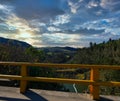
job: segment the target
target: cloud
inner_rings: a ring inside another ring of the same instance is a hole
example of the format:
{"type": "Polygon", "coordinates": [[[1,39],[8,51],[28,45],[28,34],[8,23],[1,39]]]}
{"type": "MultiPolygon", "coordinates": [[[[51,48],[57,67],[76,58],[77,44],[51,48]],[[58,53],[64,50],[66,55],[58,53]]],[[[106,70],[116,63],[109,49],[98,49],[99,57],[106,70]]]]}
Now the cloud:
{"type": "Polygon", "coordinates": [[[37,1],[29,0],[17,0],[11,3],[10,4],[16,8],[14,9],[17,16],[24,19],[29,20],[36,19],[40,18],[38,19],[42,22],[46,22],[50,20],[50,19],[55,17],[56,16],[64,13],[65,12],[61,9],[60,8],[58,4],[61,2],[54,0],[48,1],[50,0],[35,0],[37,1]]]}
{"type": "Polygon", "coordinates": [[[102,19],[88,22],[84,23],[82,27],[84,28],[88,27],[86,28],[93,29],[98,29],[96,30],[104,29],[105,30],[110,29],[119,28],[120,26],[119,22],[118,24],[119,18],[109,18],[107,19],[102,19]]]}
{"type": "Polygon", "coordinates": [[[12,14],[14,7],[5,5],[4,4],[0,4],[0,15],[1,13],[0,20],[0,35],[3,36],[1,35],[5,36],[13,35],[19,32],[19,30],[12,28],[14,27],[9,26],[9,24],[7,24],[7,21],[8,19],[12,14]],[[3,35],[4,34],[6,35],[3,35]],[[8,35],[8,34],[9,34],[10,35],[8,35]]]}
{"type": "Polygon", "coordinates": [[[98,7],[99,5],[99,1],[97,0],[92,0],[88,3],[87,7],[90,8],[98,7]]]}
{"type": "Polygon", "coordinates": [[[5,14],[9,14],[13,9],[13,7],[12,6],[8,6],[0,4],[0,10],[2,10],[5,14]]]}
{"type": "Polygon", "coordinates": [[[120,1],[118,0],[101,0],[101,4],[100,2],[101,7],[105,8],[103,9],[109,9],[107,10],[113,11],[120,10],[120,6],[118,5],[120,5],[120,1]]]}
{"type": "Polygon", "coordinates": [[[45,33],[39,37],[41,38],[39,39],[42,39],[38,41],[33,44],[36,44],[40,46],[51,46],[49,47],[54,46],[67,46],[71,45],[75,47],[75,42],[77,45],[77,40],[81,39],[80,38],[80,36],[78,35],[73,35],[75,34],[71,35],[68,36],[68,34],[60,33],[55,33],[51,34],[47,33],[45,33]]]}
{"type": "Polygon", "coordinates": [[[77,47],[88,46],[90,41],[92,41],[98,43],[106,40],[110,38],[111,37],[115,38],[119,38],[120,33],[120,22],[119,24],[120,18],[120,5],[119,7],[120,1],[118,0],[35,0],[37,1],[29,0],[0,0],[1,4],[0,5],[0,36],[2,36],[10,38],[14,38],[19,40],[23,40],[35,46],[72,46],[77,47]]]}
{"type": "Polygon", "coordinates": [[[76,13],[79,8],[81,5],[80,5],[82,1],[83,3],[83,0],[77,0],[79,1],[73,0],[75,1],[71,0],[68,0],[68,4],[70,7],[70,9],[72,13],[76,13]]]}
{"type": "Polygon", "coordinates": [[[24,19],[20,18],[13,14],[13,15],[9,17],[6,21],[6,23],[9,27],[10,28],[14,30],[18,30],[18,33],[17,31],[15,36],[14,34],[14,38],[18,39],[19,40],[25,41],[32,44],[33,40],[32,42],[32,37],[34,37],[35,33],[34,32],[39,30],[36,28],[32,28],[30,27],[28,22],[24,19]]]}
{"type": "Polygon", "coordinates": [[[47,31],[54,32],[60,32],[61,30],[62,29],[55,27],[51,26],[47,28],[49,30],[47,31]]]}
{"type": "Polygon", "coordinates": [[[5,4],[0,4],[0,16],[1,14],[0,19],[3,23],[7,18],[9,17],[7,16],[10,16],[14,8],[15,7],[4,5],[5,4]]]}
{"type": "Polygon", "coordinates": [[[32,37],[33,36],[33,32],[37,30],[34,28],[29,27],[29,26],[28,22],[24,19],[18,17],[14,12],[14,7],[0,4],[0,12],[2,12],[2,14],[0,18],[0,36],[3,36],[8,38],[12,38],[24,41],[26,41],[32,44],[32,40],[31,42],[28,38],[32,37]],[[23,34],[27,35],[26,34],[29,36],[24,36],[23,34]]]}
{"type": "Polygon", "coordinates": [[[14,34],[19,32],[17,29],[11,28],[7,25],[3,23],[1,23],[0,26],[0,33],[9,34],[7,33],[12,34],[14,34]]]}
{"type": "Polygon", "coordinates": [[[89,29],[85,28],[83,29],[79,29],[74,31],[70,30],[66,31],[67,33],[76,34],[85,35],[89,35],[100,34],[104,32],[104,29],[96,30],[98,29],[89,29]]]}
{"type": "Polygon", "coordinates": [[[70,15],[66,14],[62,15],[59,15],[55,17],[55,19],[50,21],[51,24],[57,26],[65,24],[70,22],[70,15]]]}

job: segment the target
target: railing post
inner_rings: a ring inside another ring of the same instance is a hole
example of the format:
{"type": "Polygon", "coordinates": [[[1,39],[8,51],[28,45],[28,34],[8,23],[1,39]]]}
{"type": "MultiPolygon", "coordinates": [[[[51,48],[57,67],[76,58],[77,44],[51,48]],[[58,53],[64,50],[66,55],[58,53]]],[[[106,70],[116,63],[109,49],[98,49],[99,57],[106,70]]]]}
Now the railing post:
{"type": "MultiPolygon", "coordinates": [[[[27,81],[25,80],[21,80],[20,83],[20,93],[25,93],[27,86],[27,81]]],[[[21,76],[23,77],[27,76],[27,66],[26,65],[22,65],[21,68],[21,76]]]]}
{"type": "MultiPolygon", "coordinates": [[[[92,99],[97,100],[99,100],[99,88],[100,90],[99,85],[95,84],[94,85],[90,85],[90,94],[92,95],[92,99]]],[[[91,80],[95,82],[99,81],[99,69],[91,68],[90,79],[91,80]]]]}

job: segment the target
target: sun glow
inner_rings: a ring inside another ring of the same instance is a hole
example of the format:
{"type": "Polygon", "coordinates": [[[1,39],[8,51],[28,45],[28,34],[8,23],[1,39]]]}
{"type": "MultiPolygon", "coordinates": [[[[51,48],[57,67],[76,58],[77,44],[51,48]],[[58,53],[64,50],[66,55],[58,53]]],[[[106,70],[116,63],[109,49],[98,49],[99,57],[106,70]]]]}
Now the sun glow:
{"type": "Polygon", "coordinates": [[[33,33],[32,32],[24,31],[20,31],[22,32],[18,35],[18,39],[19,38],[23,41],[25,41],[31,44],[35,41],[32,39],[33,35],[33,33]]]}
{"type": "Polygon", "coordinates": [[[21,31],[16,35],[14,37],[15,39],[26,42],[32,45],[34,42],[34,38],[33,40],[34,34],[32,32],[28,31],[21,31]]]}
{"type": "Polygon", "coordinates": [[[25,32],[24,33],[20,33],[19,37],[24,38],[28,38],[32,37],[31,34],[32,33],[25,32]]]}

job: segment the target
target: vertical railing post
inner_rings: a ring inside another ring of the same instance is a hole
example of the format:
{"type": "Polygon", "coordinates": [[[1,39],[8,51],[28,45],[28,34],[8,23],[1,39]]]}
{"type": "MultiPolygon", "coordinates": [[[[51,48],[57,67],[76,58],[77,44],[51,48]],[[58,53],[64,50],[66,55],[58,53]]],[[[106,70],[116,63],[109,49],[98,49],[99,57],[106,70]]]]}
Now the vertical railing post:
{"type": "MultiPolygon", "coordinates": [[[[20,93],[25,93],[27,86],[27,81],[25,80],[21,80],[20,83],[20,93]]],[[[23,77],[27,76],[27,66],[26,65],[22,65],[21,68],[21,76],[23,77]]]]}
{"type": "MultiPolygon", "coordinates": [[[[92,84],[94,85],[90,85],[90,94],[92,95],[92,99],[97,100],[99,99],[99,89],[100,89],[98,84],[97,86],[97,83],[92,84]]],[[[99,69],[93,68],[91,68],[90,79],[91,80],[95,82],[99,81],[99,69]]]]}

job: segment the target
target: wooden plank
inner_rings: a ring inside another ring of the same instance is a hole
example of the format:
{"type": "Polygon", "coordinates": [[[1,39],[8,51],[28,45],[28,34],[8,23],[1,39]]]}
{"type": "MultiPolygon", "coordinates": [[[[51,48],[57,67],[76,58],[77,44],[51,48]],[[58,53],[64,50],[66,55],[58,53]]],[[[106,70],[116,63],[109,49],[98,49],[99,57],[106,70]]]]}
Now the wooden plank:
{"type": "Polygon", "coordinates": [[[3,81],[3,82],[6,81],[11,81],[8,79],[1,79],[0,77],[0,82],[3,81]]]}
{"type": "MultiPolygon", "coordinates": [[[[25,93],[26,92],[27,84],[27,80],[21,80],[20,83],[20,93],[25,93]]],[[[22,65],[21,70],[21,74],[22,78],[27,76],[27,69],[26,65],[22,65]]]]}
{"type": "Polygon", "coordinates": [[[55,67],[60,68],[92,68],[105,69],[120,69],[120,66],[116,65],[92,65],[78,64],[59,64],[45,63],[36,63],[22,62],[0,62],[0,65],[10,65],[19,66],[23,65],[30,66],[45,67],[53,67],[57,68],[55,67]]]}
{"type": "Polygon", "coordinates": [[[0,74],[0,78],[6,79],[17,80],[21,80],[22,78],[22,76],[14,75],[4,75],[0,74]]]}
{"type": "Polygon", "coordinates": [[[120,82],[115,82],[111,81],[103,82],[104,81],[96,83],[101,86],[115,86],[116,88],[116,86],[120,87],[120,82]]]}
{"type": "Polygon", "coordinates": [[[90,84],[94,85],[105,86],[120,86],[120,82],[110,82],[112,81],[105,82],[101,81],[95,82],[91,80],[85,80],[71,79],[58,78],[54,78],[40,77],[24,77],[16,75],[0,75],[0,78],[14,80],[22,80],[35,81],[48,82],[52,82],[67,83],[72,83],[72,85],[75,81],[77,85],[78,84],[85,84],[90,85],[90,84]]]}
{"type": "Polygon", "coordinates": [[[72,83],[79,84],[84,84],[89,85],[90,84],[94,84],[94,82],[89,80],[85,80],[71,79],[58,78],[54,78],[40,77],[26,77],[11,75],[0,75],[0,78],[8,79],[17,80],[21,80],[34,81],[48,82],[61,83],[69,83],[74,84],[72,83]]]}
{"type": "Polygon", "coordinates": [[[75,84],[73,83],[78,84],[86,84],[87,85],[95,83],[94,82],[89,80],[85,80],[71,79],[58,78],[54,78],[40,77],[24,77],[23,79],[31,81],[36,81],[49,82],[62,83],[68,83],[75,84]]]}
{"type": "MultiPolygon", "coordinates": [[[[92,99],[97,100],[99,99],[99,92],[100,88],[99,85],[93,84],[95,85],[90,85],[90,94],[92,95],[92,99]]],[[[90,80],[91,80],[95,82],[95,83],[99,81],[99,69],[95,69],[93,68],[91,69],[90,80]]]]}

